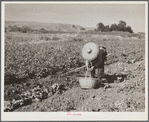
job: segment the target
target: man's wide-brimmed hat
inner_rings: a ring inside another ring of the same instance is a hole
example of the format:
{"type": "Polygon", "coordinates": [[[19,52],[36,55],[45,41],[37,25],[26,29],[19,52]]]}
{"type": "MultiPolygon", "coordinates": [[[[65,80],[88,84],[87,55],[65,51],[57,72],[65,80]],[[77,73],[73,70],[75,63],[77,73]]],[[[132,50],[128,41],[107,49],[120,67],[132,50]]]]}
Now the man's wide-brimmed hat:
{"type": "Polygon", "coordinates": [[[85,44],[82,49],[82,54],[83,58],[89,61],[91,61],[98,57],[99,51],[99,46],[93,42],[88,42],[90,43],[85,44]]]}

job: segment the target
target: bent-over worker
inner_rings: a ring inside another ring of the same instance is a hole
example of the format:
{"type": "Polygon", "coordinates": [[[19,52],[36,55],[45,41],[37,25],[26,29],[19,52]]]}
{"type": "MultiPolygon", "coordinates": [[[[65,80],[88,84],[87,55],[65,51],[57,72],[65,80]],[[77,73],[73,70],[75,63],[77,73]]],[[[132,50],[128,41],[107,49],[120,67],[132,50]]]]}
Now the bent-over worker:
{"type": "MultiPolygon", "coordinates": [[[[99,78],[100,81],[101,79],[104,75],[104,63],[107,58],[107,54],[106,49],[105,47],[99,47],[99,53],[97,57],[97,58],[92,61],[87,61],[86,59],[86,65],[90,66],[89,67],[89,71],[91,72],[91,77],[95,78],[95,77],[99,78]]],[[[89,49],[88,51],[90,51],[89,49]]]]}

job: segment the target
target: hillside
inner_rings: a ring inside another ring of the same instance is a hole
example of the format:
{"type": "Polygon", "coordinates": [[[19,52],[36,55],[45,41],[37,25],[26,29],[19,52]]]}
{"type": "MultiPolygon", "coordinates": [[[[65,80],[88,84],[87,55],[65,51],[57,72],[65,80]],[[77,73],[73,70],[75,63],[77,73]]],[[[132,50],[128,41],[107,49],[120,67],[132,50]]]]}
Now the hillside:
{"type": "Polygon", "coordinates": [[[93,30],[97,28],[93,27],[87,27],[84,29],[89,30],[93,30]]]}
{"type": "Polygon", "coordinates": [[[12,26],[16,25],[18,27],[27,26],[31,28],[31,29],[35,29],[38,30],[42,28],[46,29],[48,31],[57,31],[72,32],[79,32],[84,30],[84,28],[82,26],[69,24],[53,23],[45,23],[37,22],[21,21],[5,21],[5,27],[12,26]]]}

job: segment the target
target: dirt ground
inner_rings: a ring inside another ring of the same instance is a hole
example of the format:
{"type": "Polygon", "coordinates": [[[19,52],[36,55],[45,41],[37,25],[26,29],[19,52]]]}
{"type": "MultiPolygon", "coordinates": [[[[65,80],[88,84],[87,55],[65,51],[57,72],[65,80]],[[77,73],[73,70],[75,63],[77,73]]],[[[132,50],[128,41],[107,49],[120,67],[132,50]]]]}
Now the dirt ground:
{"type": "MultiPolygon", "coordinates": [[[[61,94],[56,93],[45,99],[41,101],[37,101],[25,106],[21,106],[13,111],[16,112],[20,112],[18,111],[27,112],[31,111],[36,112],[42,112],[40,111],[49,112],[53,112],[64,111],[62,112],[70,111],[103,112],[126,112],[124,111],[131,112],[144,112],[145,110],[145,72],[144,63],[145,65],[144,59],[141,60],[132,64],[118,62],[110,65],[106,65],[105,68],[105,77],[107,78],[102,79],[98,88],[94,89],[82,89],[79,84],[78,79],[77,81],[75,77],[69,78],[68,77],[67,80],[71,81],[66,84],[62,81],[66,79],[67,78],[62,78],[56,82],[59,84],[63,84],[65,86],[65,90],[66,91],[61,94]]],[[[41,79],[35,82],[38,83],[43,84],[46,86],[50,88],[50,84],[54,84],[53,83],[49,81],[53,81],[51,77],[49,76],[46,78],[41,79]]],[[[23,85],[27,87],[27,83],[23,85]]],[[[32,86],[31,83],[29,86],[32,86]]],[[[57,78],[52,78],[55,79],[57,78]]],[[[30,89],[29,87],[27,88],[30,89]]]]}
{"type": "MultiPolygon", "coordinates": [[[[112,54],[107,58],[107,62],[105,62],[105,77],[98,83],[98,87],[95,89],[82,89],[80,86],[77,72],[64,77],[59,77],[52,75],[42,78],[36,79],[32,78],[21,80],[17,79],[19,82],[14,82],[10,84],[5,84],[4,89],[4,106],[5,112],[9,111],[14,112],[57,112],[61,111],[66,112],[70,111],[89,112],[144,112],[145,110],[145,63],[145,59],[144,40],[138,39],[139,40],[126,39],[120,36],[117,42],[117,37],[109,35],[109,37],[107,36],[92,35],[91,40],[87,36],[91,35],[84,35],[84,37],[80,37],[85,41],[79,42],[68,42],[72,45],[75,45],[74,52],[79,50],[77,44],[83,44],[87,41],[91,41],[96,39],[96,42],[102,45],[106,45],[108,52],[112,54]],[[35,95],[32,98],[31,95],[35,95]],[[117,45],[117,49],[115,48],[117,45]]],[[[70,53],[70,56],[77,54],[75,53],[70,53]]],[[[8,55],[8,59],[13,56],[8,55]]],[[[47,42],[48,47],[51,43],[47,42]]],[[[60,43],[56,42],[55,46],[60,43]]],[[[84,73],[84,71],[81,71],[80,74],[84,73]]],[[[65,60],[62,56],[61,60],[65,60]]],[[[17,52],[14,47],[14,52],[17,52]]],[[[40,66],[45,65],[41,63],[40,66]]],[[[10,42],[11,39],[7,41],[10,42]]],[[[35,44],[31,46],[36,46],[35,44]]],[[[44,44],[44,49],[46,46],[44,44]]],[[[68,47],[70,45],[65,45],[68,47]]],[[[25,43],[29,42],[29,40],[26,42],[25,43]]],[[[17,40],[20,41],[20,39],[17,40]]],[[[65,42],[62,43],[65,44],[65,42]]]]}

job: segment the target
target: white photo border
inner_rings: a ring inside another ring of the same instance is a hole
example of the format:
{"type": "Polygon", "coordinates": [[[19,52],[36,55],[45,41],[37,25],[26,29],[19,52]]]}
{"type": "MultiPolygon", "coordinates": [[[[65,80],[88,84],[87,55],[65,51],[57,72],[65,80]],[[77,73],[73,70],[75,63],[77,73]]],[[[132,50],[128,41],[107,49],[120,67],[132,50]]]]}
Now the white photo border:
{"type": "Polygon", "coordinates": [[[25,1],[6,1],[4,2],[5,1],[1,2],[1,11],[2,9],[1,20],[1,120],[4,121],[50,121],[67,121],[75,121],[82,120],[86,121],[95,120],[120,120],[148,120],[148,2],[146,1],[117,1],[111,2],[112,1],[89,2],[91,1],[85,2],[79,2],[81,1],[76,2],[70,1],[71,2],[61,1],[52,1],[48,2],[44,1],[40,2],[30,1],[31,2],[25,1]],[[4,21],[5,15],[5,4],[17,4],[15,3],[20,4],[65,4],[145,4],[145,16],[145,41],[145,66],[146,66],[145,70],[145,74],[146,78],[145,77],[146,82],[145,93],[145,102],[146,106],[145,108],[145,112],[71,112],[71,114],[82,114],[77,116],[67,115],[67,112],[5,112],[3,111],[4,105],[4,55],[5,50],[4,45],[5,40],[4,31],[5,19],[4,21]]]}

